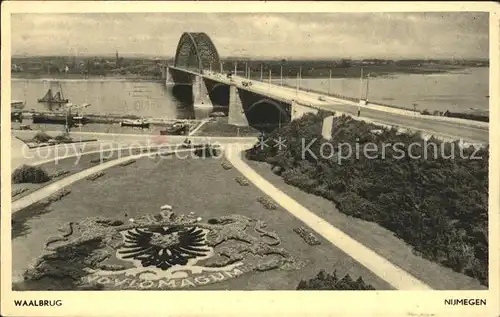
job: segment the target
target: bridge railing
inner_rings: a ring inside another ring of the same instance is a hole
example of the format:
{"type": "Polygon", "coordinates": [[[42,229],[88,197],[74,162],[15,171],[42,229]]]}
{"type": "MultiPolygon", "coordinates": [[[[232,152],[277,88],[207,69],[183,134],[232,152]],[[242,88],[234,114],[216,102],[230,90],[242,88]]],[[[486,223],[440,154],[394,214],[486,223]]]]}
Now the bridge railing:
{"type": "MultiPolygon", "coordinates": [[[[300,90],[302,91],[309,92],[332,97],[352,102],[358,103],[360,102],[360,98],[352,97],[339,94],[331,92],[330,93],[326,92],[316,89],[301,87],[300,90]]],[[[403,110],[409,111],[418,112],[417,110],[400,106],[378,102],[368,102],[367,104],[382,106],[403,110]]],[[[283,83],[283,86],[290,88],[297,88],[294,86],[289,84],[283,83]]],[[[256,79],[250,79],[253,80],[261,82],[266,82],[265,80],[261,80],[260,78],[256,79]]],[[[276,84],[274,84],[278,86],[280,85],[276,84]]]]}

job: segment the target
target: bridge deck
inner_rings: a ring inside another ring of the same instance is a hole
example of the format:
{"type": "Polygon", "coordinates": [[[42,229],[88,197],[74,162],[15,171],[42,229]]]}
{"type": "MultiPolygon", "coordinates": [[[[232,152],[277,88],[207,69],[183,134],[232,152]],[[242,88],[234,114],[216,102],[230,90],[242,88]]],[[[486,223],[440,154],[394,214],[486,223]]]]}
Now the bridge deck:
{"type": "MultiPolygon", "coordinates": [[[[429,116],[425,116],[409,111],[398,109],[390,109],[374,106],[360,106],[356,103],[349,101],[316,93],[298,90],[288,87],[271,84],[238,76],[232,76],[232,79],[227,78],[224,74],[207,72],[202,75],[205,78],[221,83],[235,85],[240,89],[244,89],[271,99],[289,103],[295,102],[301,105],[320,110],[334,111],[351,115],[357,115],[358,110],[360,110],[360,117],[368,119],[374,122],[392,126],[398,126],[415,130],[452,138],[460,138],[468,142],[489,143],[489,127],[487,123],[469,121],[467,120],[456,120],[449,118],[429,116]],[[243,86],[244,81],[253,83],[249,86],[243,86]]],[[[200,75],[196,72],[174,67],[170,67],[177,70],[190,73],[194,75],[200,75]]]]}

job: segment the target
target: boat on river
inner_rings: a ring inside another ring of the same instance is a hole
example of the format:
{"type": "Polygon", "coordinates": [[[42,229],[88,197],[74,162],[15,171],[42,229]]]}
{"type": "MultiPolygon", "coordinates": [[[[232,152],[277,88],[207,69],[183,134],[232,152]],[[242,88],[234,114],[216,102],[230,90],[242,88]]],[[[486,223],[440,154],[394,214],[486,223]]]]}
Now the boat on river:
{"type": "Polygon", "coordinates": [[[60,91],[55,94],[53,94],[52,89],[48,89],[48,90],[45,96],[41,98],[38,99],[38,102],[41,103],[61,104],[65,104],[69,102],[69,100],[63,97],[63,96],[60,91]]]}
{"type": "Polygon", "coordinates": [[[21,100],[12,100],[11,103],[11,110],[22,110],[25,106],[25,101],[21,100]]]}
{"type": "Polygon", "coordinates": [[[33,124],[55,124],[64,125],[68,124],[69,127],[71,127],[88,123],[88,118],[80,115],[73,115],[61,113],[52,113],[48,114],[36,113],[32,117],[33,124]]]}
{"type": "Polygon", "coordinates": [[[184,135],[188,134],[190,129],[190,125],[188,123],[182,122],[176,122],[172,125],[168,125],[165,129],[160,131],[160,135],[184,135]]]}
{"type": "Polygon", "coordinates": [[[44,97],[38,99],[39,104],[40,103],[61,104],[66,104],[70,101],[66,98],[64,98],[62,87],[59,83],[59,91],[54,94],[53,93],[52,88],[49,88],[47,92],[44,97]]]}

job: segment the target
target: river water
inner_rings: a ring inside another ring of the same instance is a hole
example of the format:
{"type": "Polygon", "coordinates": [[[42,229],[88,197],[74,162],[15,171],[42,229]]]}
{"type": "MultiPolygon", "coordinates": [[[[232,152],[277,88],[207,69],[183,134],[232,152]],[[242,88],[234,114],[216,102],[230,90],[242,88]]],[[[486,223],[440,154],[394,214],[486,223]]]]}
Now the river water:
{"type": "MultiPolygon", "coordinates": [[[[416,104],[417,110],[442,111],[449,110],[453,112],[464,112],[473,111],[487,114],[489,110],[489,68],[474,68],[446,73],[434,74],[396,74],[389,76],[369,78],[368,87],[368,100],[374,102],[395,105],[413,110],[413,104],[416,104]]],[[[357,98],[361,95],[364,99],[367,91],[367,79],[363,81],[360,90],[360,78],[332,78],[329,85],[329,78],[313,79],[306,78],[301,80],[300,87],[326,92],[330,91],[340,95],[357,98]]],[[[283,82],[289,85],[296,87],[298,80],[289,78],[283,82]]]]}
{"type": "MultiPolygon", "coordinates": [[[[111,114],[124,114],[150,117],[175,118],[192,118],[201,119],[209,115],[210,111],[197,109],[196,112],[191,105],[184,104],[175,98],[172,93],[172,86],[156,82],[109,79],[65,80],[19,79],[12,79],[12,100],[25,100],[27,109],[38,111],[48,109],[48,104],[38,103],[37,99],[43,97],[50,87],[55,92],[62,88],[64,96],[74,104],[91,103],[90,107],[85,109],[82,113],[111,114]]],[[[386,77],[375,77],[370,79],[369,84],[368,97],[369,101],[395,105],[410,108],[415,104],[419,110],[427,109],[431,111],[436,110],[442,111],[447,110],[463,112],[468,111],[472,108],[484,112],[488,112],[489,79],[489,68],[472,68],[464,71],[441,74],[422,75],[418,74],[397,74],[386,77]]],[[[330,85],[328,78],[309,79],[301,79],[301,87],[344,95],[352,97],[359,97],[360,91],[364,95],[366,91],[366,79],[360,90],[360,80],[355,78],[340,79],[336,78],[330,80],[330,85]]],[[[296,78],[289,78],[284,81],[290,85],[296,86],[296,78]]]]}

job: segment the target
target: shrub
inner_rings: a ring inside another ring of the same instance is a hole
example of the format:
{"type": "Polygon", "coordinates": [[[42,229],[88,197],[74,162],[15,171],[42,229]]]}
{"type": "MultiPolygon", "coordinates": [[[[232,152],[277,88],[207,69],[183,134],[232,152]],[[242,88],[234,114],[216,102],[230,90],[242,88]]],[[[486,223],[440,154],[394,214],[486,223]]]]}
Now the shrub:
{"type": "Polygon", "coordinates": [[[331,274],[326,273],[323,269],[317,275],[317,276],[309,280],[301,280],[297,287],[297,290],[375,290],[375,288],[370,284],[365,283],[361,276],[356,280],[352,279],[348,273],[341,279],[337,278],[336,270],[331,274]]]}
{"type": "Polygon", "coordinates": [[[25,183],[42,183],[46,182],[50,180],[50,178],[46,171],[42,168],[38,166],[22,165],[14,170],[12,177],[12,183],[16,184],[25,183]]]}
{"type": "Polygon", "coordinates": [[[55,139],[57,143],[69,143],[73,141],[71,137],[70,137],[68,133],[62,133],[58,135],[53,139],[55,139]]]}
{"type": "Polygon", "coordinates": [[[49,141],[49,140],[53,138],[51,137],[46,133],[42,131],[38,132],[37,133],[33,138],[33,142],[40,143],[45,143],[49,141]]]}

